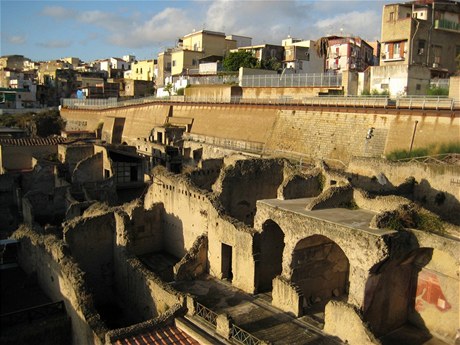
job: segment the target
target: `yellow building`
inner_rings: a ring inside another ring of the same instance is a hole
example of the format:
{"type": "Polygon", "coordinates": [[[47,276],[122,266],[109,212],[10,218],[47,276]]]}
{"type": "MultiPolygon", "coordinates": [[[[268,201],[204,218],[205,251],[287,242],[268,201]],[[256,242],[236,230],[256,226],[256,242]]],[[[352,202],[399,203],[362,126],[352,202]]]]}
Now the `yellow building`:
{"type": "Polygon", "coordinates": [[[131,66],[131,75],[130,79],[137,80],[151,81],[156,78],[155,77],[156,60],[143,60],[139,61],[135,61],[131,66]]]}
{"type": "Polygon", "coordinates": [[[214,56],[223,57],[231,49],[235,49],[237,46],[237,41],[226,37],[224,33],[205,30],[202,30],[185,35],[179,41],[178,47],[174,49],[171,55],[172,65],[171,75],[179,75],[183,73],[190,73],[192,69],[198,71],[199,60],[207,57],[214,56]]]}

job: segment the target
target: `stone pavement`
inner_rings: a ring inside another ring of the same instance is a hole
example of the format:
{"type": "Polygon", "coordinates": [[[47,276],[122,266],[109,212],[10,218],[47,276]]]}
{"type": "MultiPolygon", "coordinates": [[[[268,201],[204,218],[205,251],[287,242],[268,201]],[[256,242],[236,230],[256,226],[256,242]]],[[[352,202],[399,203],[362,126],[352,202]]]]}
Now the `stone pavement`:
{"type": "Polygon", "coordinates": [[[200,280],[176,282],[171,284],[178,290],[189,293],[195,297],[196,301],[215,312],[219,314],[225,313],[231,317],[234,324],[261,340],[267,341],[273,344],[280,344],[301,345],[305,344],[318,345],[330,345],[341,344],[340,340],[334,337],[324,334],[317,326],[314,322],[308,323],[306,318],[297,319],[284,312],[272,307],[268,300],[267,295],[258,295],[254,296],[245,293],[233,287],[229,283],[218,280],[209,276],[205,276],[200,280]]]}

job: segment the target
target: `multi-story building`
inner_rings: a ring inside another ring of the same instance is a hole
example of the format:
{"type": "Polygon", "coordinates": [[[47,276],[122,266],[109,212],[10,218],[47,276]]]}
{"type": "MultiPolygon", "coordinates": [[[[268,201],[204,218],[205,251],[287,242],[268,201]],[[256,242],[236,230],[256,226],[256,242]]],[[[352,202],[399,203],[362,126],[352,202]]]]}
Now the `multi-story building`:
{"type": "Polygon", "coordinates": [[[325,70],[336,73],[340,73],[344,70],[348,70],[362,72],[372,65],[373,59],[373,48],[365,41],[359,37],[327,36],[328,44],[328,53],[326,59],[326,63],[325,70]]]}
{"type": "Polygon", "coordinates": [[[172,49],[168,49],[158,54],[157,71],[157,77],[155,83],[158,86],[164,86],[165,84],[165,80],[166,78],[171,76],[171,70],[172,62],[171,57],[172,49]]]}
{"type": "Polygon", "coordinates": [[[31,61],[27,58],[26,58],[22,55],[8,55],[0,57],[0,69],[4,69],[7,68],[17,70],[22,70],[24,67],[24,63],[27,61],[31,61]]]}
{"type": "Polygon", "coordinates": [[[430,69],[432,77],[445,77],[457,71],[456,58],[460,53],[460,2],[445,0],[424,0],[405,3],[384,5],[382,19],[381,40],[382,44],[380,66],[403,65],[414,66],[425,66],[430,69]]]}
{"type": "MultiPolygon", "coordinates": [[[[157,67],[157,60],[142,60],[133,62],[131,66],[131,70],[130,74],[129,79],[137,80],[150,81],[150,82],[154,80],[156,76],[155,72],[157,67]]],[[[125,76],[126,78],[126,73],[125,76]]]]}
{"type": "Polygon", "coordinates": [[[285,72],[298,73],[324,73],[324,58],[319,56],[316,52],[316,42],[311,40],[305,40],[289,37],[281,41],[284,48],[284,54],[283,67],[285,72]]]}
{"type": "Polygon", "coordinates": [[[281,45],[265,44],[259,44],[261,45],[242,46],[231,50],[231,52],[236,52],[241,51],[250,52],[259,62],[266,61],[274,59],[282,63],[284,55],[284,49],[281,45]]]}
{"type": "Polygon", "coordinates": [[[195,70],[198,74],[199,62],[200,60],[211,56],[217,56],[223,58],[227,52],[237,47],[237,41],[226,37],[224,33],[206,30],[199,31],[188,34],[179,39],[178,46],[172,50],[171,57],[172,62],[171,73],[173,75],[189,74],[191,70],[195,70]]]}

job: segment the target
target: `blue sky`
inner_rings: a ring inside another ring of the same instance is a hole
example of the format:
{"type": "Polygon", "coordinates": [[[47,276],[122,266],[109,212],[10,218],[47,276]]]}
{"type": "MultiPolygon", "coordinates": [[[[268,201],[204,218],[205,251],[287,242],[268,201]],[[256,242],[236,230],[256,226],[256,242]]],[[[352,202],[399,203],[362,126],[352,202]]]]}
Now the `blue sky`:
{"type": "Polygon", "coordinates": [[[308,39],[315,39],[328,34],[354,34],[371,41],[380,38],[381,15],[382,7],[385,3],[398,1],[377,0],[359,1],[346,1],[342,0],[328,1],[283,0],[273,1],[246,0],[242,1],[230,0],[147,1],[127,0],[102,0],[98,1],[80,0],[42,1],[0,0],[0,32],[1,38],[0,55],[20,54],[35,60],[48,60],[72,56],[88,61],[96,59],[134,54],[139,59],[148,59],[155,58],[159,51],[175,45],[177,38],[195,30],[206,29],[253,37],[253,44],[267,43],[281,44],[281,40],[289,34],[293,37],[308,39]]]}

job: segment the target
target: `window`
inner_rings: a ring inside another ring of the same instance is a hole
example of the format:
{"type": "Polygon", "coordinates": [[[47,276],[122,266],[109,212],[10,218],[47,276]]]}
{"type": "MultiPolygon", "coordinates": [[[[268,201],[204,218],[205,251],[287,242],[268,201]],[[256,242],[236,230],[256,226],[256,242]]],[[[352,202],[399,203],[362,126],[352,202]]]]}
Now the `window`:
{"type": "Polygon", "coordinates": [[[399,43],[394,43],[394,47],[393,52],[394,52],[394,56],[399,56],[400,52],[400,43],[398,42],[399,43]]]}
{"type": "Polygon", "coordinates": [[[392,21],[394,20],[394,12],[390,12],[389,15],[389,20],[392,21]]]}
{"type": "Polygon", "coordinates": [[[308,52],[306,52],[306,61],[310,61],[310,53],[308,52]]]}
{"type": "Polygon", "coordinates": [[[303,68],[303,62],[301,61],[299,61],[298,66],[299,66],[299,70],[302,70],[303,68]]]}
{"type": "Polygon", "coordinates": [[[175,67],[176,66],[176,62],[174,59],[172,62],[172,66],[175,67]]]}
{"type": "Polygon", "coordinates": [[[198,63],[196,59],[192,59],[192,66],[194,66],[198,65],[198,63]]]}
{"type": "Polygon", "coordinates": [[[425,50],[425,48],[426,40],[421,39],[419,40],[418,41],[418,47],[417,54],[419,55],[423,55],[425,50]]]}

